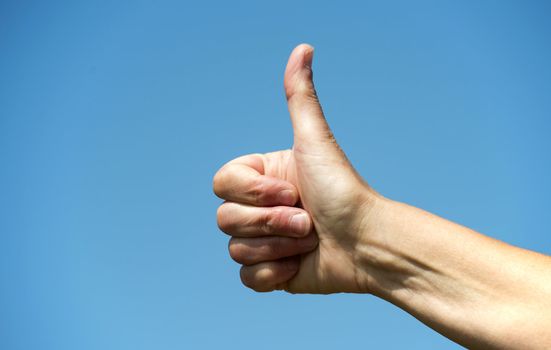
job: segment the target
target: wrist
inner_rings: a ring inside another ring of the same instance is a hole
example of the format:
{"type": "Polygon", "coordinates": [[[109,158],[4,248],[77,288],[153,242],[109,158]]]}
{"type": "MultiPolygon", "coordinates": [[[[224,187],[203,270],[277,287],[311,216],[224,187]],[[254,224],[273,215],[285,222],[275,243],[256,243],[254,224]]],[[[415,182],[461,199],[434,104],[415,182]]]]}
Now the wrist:
{"type": "Polygon", "coordinates": [[[385,233],[389,229],[386,227],[390,221],[388,217],[393,215],[393,201],[386,198],[375,191],[366,184],[363,189],[360,202],[358,206],[357,227],[357,239],[354,246],[353,255],[357,288],[359,293],[373,294],[379,296],[383,293],[382,285],[378,281],[382,271],[387,269],[386,265],[389,261],[389,255],[383,251],[383,245],[386,240],[385,233]]]}
{"type": "Polygon", "coordinates": [[[416,280],[416,276],[422,273],[422,268],[420,264],[415,264],[408,248],[410,244],[418,244],[422,242],[413,242],[416,238],[407,228],[415,224],[415,213],[411,213],[415,208],[389,199],[377,193],[371,189],[367,189],[371,192],[368,203],[360,210],[362,218],[359,236],[355,251],[355,265],[357,269],[358,283],[360,287],[360,293],[368,293],[396,303],[396,298],[403,294],[395,292],[409,290],[411,282],[416,280]]]}

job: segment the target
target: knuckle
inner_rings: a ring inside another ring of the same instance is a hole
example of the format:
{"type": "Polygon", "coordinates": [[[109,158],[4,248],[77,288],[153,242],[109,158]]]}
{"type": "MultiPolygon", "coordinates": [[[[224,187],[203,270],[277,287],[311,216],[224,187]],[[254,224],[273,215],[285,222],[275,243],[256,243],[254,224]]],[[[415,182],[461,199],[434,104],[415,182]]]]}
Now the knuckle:
{"type": "Polygon", "coordinates": [[[215,194],[219,197],[223,197],[225,192],[225,179],[227,176],[227,166],[223,166],[223,167],[219,169],[216,173],[213,178],[213,190],[215,194]]]}
{"type": "Polygon", "coordinates": [[[240,277],[243,284],[247,287],[257,292],[268,292],[274,290],[273,286],[271,282],[272,276],[269,270],[263,269],[256,271],[252,268],[243,266],[240,271],[240,277]]]}
{"type": "Polygon", "coordinates": [[[254,182],[248,191],[252,201],[254,203],[257,205],[261,205],[263,202],[264,186],[265,188],[264,184],[259,177],[259,178],[255,179],[254,182]]]}
{"type": "Polygon", "coordinates": [[[243,260],[243,247],[233,238],[229,240],[228,248],[230,257],[235,261],[239,263],[243,260]]]}
{"type": "Polygon", "coordinates": [[[249,288],[254,289],[254,282],[250,269],[245,266],[242,266],[240,270],[240,277],[242,284],[249,288]]]}
{"type": "Polygon", "coordinates": [[[262,232],[267,235],[271,235],[275,233],[276,228],[276,224],[279,219],[281,213],[280,209],[273,208],[265,210],[261,217],[261,227],[260,227],[262,232]]]}
{"type": "Polygon", "coordinates": [[[267,220],[260,227],[263,234],[267,235],[271,235],[274,231],[273,224],[271,221],[272,220],[267,220]]]}
{"type": "Polygon", "coordinates": [[[228,204],[224,203],[218,207],[216,217],[217,215],[217,224],[220,230],[226,233],[230,230],[232,225],[231,224],[229,215],[227,215],[227,209],[228,204]]]}
{"type": "Polygon", "coordinates": [[[258,292],[267,292],[272,291],[274,286],[273,281],[274,276],[271,270],[267,269],[260,269],[255,275],[255,281],[254,290],[258,292]]]}

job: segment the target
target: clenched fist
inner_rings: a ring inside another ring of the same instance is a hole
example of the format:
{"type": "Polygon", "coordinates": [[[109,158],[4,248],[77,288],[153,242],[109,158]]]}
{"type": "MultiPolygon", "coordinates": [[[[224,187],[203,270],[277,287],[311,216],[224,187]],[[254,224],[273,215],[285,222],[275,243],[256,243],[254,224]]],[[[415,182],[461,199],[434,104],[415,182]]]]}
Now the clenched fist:
{"type": "Polygon", "coordinates": [[[245,285],[257,291],[269,291],[281,289],[294,293],[367,292],[367,276],[358,266],[356,249],[370,228],[369,215],[379,197],[358,175],[336,142],[324,116],[316,94],[312,78],[313,47],[303,44],[295,48],[291,54],[285,71],[284,86],[294,131],[294,144],[292,149],[263,154],[253,154],[240,157],[229,162],[218,171],[213,180],[214,192],[225,201],[218,209],[217,218],[220,229],[230,235],[229,251],[232,258],[242,264],[241,279],[245,285]]]}

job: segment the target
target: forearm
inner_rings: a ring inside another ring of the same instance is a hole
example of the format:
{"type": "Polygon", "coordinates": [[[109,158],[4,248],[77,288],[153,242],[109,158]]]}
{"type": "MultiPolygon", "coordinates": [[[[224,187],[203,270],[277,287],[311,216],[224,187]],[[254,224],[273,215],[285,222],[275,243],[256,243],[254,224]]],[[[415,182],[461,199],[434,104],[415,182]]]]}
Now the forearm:
{"type": "Polygon", "coordinates": [[[294,142],[291,150],[245,156],[230,162],[217,173],[213,182],[215,193],[226,201],[218,210],[218,224],[223,231],[233,236],[230,242],[230,256],[243,265],[240,274],[243,283],[254,290],[263,292],[280,289],[293,293],[369,292],[379,296],[403,308],[439,332],[464,345],[481,348],[551,348],[551,332],[547,329],[551,321],[551,258],[510,246],[415,208],[385,199],[373,193],[361,179],[338,146],[324,117],[312,80],[313,47],[300,44],[290,56],[285,72],[284,85],[294,132],[294,142]]]}
{"type": "Polygon", "coordinates": [[[386,199],[380,199],[366,218],[376,222],[366,226],[370,229],[362,235],[362,243],[358,245],[357,263],[365,273],[365,283],[370,292],[404,309],[434,329],[453,340],[469,347],[488,348],[551,348],[551,261],[549,257],[508,245],[416,208],[386,199]]]}

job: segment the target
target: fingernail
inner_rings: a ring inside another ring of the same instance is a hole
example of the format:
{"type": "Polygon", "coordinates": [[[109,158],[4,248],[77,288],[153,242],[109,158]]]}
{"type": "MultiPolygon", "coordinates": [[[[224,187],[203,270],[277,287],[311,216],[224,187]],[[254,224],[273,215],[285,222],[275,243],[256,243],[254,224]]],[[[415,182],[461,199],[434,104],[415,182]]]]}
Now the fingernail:
{"type": "Polygon", "coordinates": [[[313,57],[314,53],[314,47],[313,47],[310,45],[308,45],[308,49],[305,51],[304,56],[304,65],[307,67],[311,68],[312,66],[313,57]]]}
{"type": "Polygon", "coordinates": [[[290,227],[292,231],[293,232],[302,235],[306,233],[308,222],[308,218],[307,214],[303,213],[299,213],[301,214],[295,214],[295,215],[291,217],[290,223],[290,227]]]}
{"type": "Polygon", "coordinates": [[[293,206],[296,202],[296,198],[293,190],[284,190],[278,193],[278,202],[280,205],[293,206]]]}

